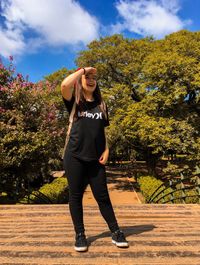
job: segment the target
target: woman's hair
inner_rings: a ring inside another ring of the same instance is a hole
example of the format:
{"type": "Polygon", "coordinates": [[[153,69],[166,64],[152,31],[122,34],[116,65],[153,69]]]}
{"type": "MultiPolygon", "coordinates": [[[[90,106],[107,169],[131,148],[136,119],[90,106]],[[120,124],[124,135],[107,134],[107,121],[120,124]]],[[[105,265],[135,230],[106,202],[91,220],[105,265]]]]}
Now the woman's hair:
{"type": "MultiPolygon", "coordinates": [[[[83,93],[83,90],[81,78],[79,78],[79,80],[75,82],[73,93],[72,93],[75,98],[76,103],[78,106],[80,111],[82,111],[84,108],[85,103],[86,105],[86,100],[83,93]]],[[[97,103],[101,109],[106,120],[107,118],[108,120],[107,113],[106,105],[102,97],[100,89],[98,85],[98,83],[96,83],[96,87],[93,93],[94,100],[98,102],[97,103]]],[[[74,118],[77,119],[77,107],[75,113],[74,118]]]]}

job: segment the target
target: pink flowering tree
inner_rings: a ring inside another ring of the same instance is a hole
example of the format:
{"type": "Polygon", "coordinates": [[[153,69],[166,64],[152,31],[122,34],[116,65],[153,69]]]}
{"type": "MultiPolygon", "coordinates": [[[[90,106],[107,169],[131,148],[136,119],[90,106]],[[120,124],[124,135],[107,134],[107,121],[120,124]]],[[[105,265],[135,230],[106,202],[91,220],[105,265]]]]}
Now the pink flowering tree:
{"type": "Polygon", "coordinates": [[[0,195],[3,190],[11,197],[18,198],[23,190],[29,188],[33,184],[41,185],[49,181],[51,171],[57,169],[62,169],[62,161],[61,156],[65,138],[66,119],[62,99],[60,93],[54,84],[47,81],[42,81],[35,84],[29,81],[20,74],[16,74],[12,62],[13,58],[11,56],[9,66],[4,66],[0,60],[0,131],[1,135],[0,150],[0,165],[1,169],[0,182],[0,195]]]}

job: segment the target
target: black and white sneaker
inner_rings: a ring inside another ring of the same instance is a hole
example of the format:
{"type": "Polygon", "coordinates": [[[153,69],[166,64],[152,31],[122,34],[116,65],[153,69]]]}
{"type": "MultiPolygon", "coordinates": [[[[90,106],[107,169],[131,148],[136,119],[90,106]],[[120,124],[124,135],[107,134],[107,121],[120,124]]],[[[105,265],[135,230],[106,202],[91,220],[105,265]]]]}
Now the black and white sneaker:
{"type": "Polygon", "coordinates": [[[87,251],[88,247],[88,246],[85,234],[83,233],[78,233],[77,235],[76,233],[76,238],[74,249],[77,251],[82,252],[87,251]]]}
{"type": "Polygon", "coordinates": [[[112,243],[116,245],[118,247],[129,247],[129,246],[128,242],[127,242],[123,232],[120,230],[118,230],[113,233],[112,234],[112,243]]]}

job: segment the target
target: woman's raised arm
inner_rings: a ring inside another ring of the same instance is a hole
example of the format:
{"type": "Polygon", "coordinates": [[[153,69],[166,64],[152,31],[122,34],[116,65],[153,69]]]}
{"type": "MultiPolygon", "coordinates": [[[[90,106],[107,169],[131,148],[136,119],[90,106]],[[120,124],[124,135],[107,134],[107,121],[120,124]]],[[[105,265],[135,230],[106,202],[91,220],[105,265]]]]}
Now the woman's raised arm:
{"type": "Polygon", "coordinates": [[[72,96],[73,87],[76,81],[83,75],[85,70],[83,69],[85,68],[82,68],[77,71],[71,74],[64,79],[61,84],[61,93],[63,97],[67,100],[70,100],[72,96]]]}
{"type": "Polygon", "coordinates": [[[92,71],[96,72],[96,68],[90,67],[84,67],[86,68],[81,68],[75,72],[71,74],[64,79],[61,84],[61,92],[63,96],[66,100],[70,100],[72,96],[72,93],[75,82],[84,74],[86,74],[92,71]]]}

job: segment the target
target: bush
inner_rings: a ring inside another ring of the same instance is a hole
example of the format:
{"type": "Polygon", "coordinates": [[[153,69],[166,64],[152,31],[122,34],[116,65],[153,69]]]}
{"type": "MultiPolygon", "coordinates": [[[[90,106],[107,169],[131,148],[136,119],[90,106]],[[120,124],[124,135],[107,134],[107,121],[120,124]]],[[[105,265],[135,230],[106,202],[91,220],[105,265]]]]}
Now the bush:
{"type": "MultiPolygon", "coordinates": [[[[153,193],[163,182],[161,180],[154,178],[156,177],[150,176],[141,176],[138,178],[138,182],[142,193],[145,198],[145,200],[147,203],[153,193]]],[[[161,198],[164,195],[172,191],[171,187],[170,189],[169,187],[165,192],[158,195],[157,199],[161,198]]],[[[170,196],[169,194],[166,198],[165,196],[165,200],[167,200],[171,197],[170,196]]],[[[160,191],[160,188],[156,193],[157,195],[160,191]]]]}
{"type": "MultiPolygon", "coordinates": [[[[33,191],[29,196],[29,203],[34,204],[46,204],[50,203],[57,204],[68,203],[69,197],[68,189],[68,185],[66,177],[63,177],[55,179],[52,183],[51,183],[43,185],[38,191],[33,191]]],[[[23,199],[18,202],[20,203],[28,203],[28,195],[23,198],[23,199]]]]}
{"type": "Polygon", "coordinates": [[[12,199],[9,197],[8,196],[6,192],[2,192],[1,194],[0,192],[0,204],[15,204],[16,203],[14,199],[12,199]]]}
{"type": "Polygon", "coordinates": [[[167,188],[164,192],[160,192],[164,189],[164,187],[160,188],[157,192],[156,189],[164,182],[152,176],[139,176],[137,180],[140,187],[140,189],[142,193],[145,198],[145,202],[148,202],[154,192],[155,191],[156,191],[155,195],[159,194],[156,199],[157,200],[162,197],[162,196],[167,195],[162,201],[162,199],[157,203],[162,203],[171,199],[173,195],[174,200],[167,203],[183,203],[182,196],[184,193],[186,197],[185,199],[185,203],[198,203],[198,197],[197,192],[193,189],[185,189],[184,192],[178,189],[180,189],[180,184],[177,184],[175,189],[169,188],[171,187],[167,188]],[[173,194],[166,195],[171,192],[174,190],[173,194]],[[186,196],[197,195],[194,197],[188,197],[186,196]],[[175,191],[176,189],[179,191],[175,191]]]}
{"type": "Polygon", "coordinates": [[[0,192],[6,192],[8,197],[12,199],[16,194],[20,194],[23,190],[27,188],[29,182],[33,181],[37,177],[42,178],[42,184],[49,182],[49,176],[51,171],[61,169],[62,163],[61,155],[64,144],[65,136],[64,130],[66,126],[63,111],[64,105],[61,97],[55,86],[47,81],[42,81],[35,84],[29,81],[20,74],[16,75],[11,61],[9,67],[4,66],[0,60],[0,138],[0,166],[1,170],[0,181],[0,192]]]}
{"type": "MultiPolygon", "coordinates": [[[[193,189],[185,189],[184,192],[180,191],[176,191],[174,194],[174,197],[176,198],[180,198],[181,196],[181,195],[185,194],[185,203],[188,204],[195,204],[199,202],[197,191],[196,191],[193,189]],[[186,197],[188,196],[194,196],[192,197],[186,197]]],[[[183,200],[181,199],[175,199],[174,204],[175,203],[183,203],[183,200]]]]}

